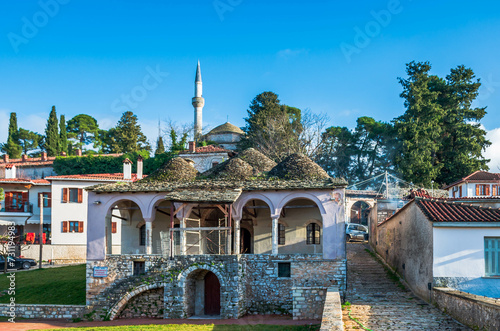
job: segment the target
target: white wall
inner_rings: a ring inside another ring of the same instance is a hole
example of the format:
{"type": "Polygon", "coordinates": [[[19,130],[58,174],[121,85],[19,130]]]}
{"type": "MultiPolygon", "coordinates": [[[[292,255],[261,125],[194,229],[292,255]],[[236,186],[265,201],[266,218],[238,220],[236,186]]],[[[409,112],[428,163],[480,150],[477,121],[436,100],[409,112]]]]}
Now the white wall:
{"type": "Polygon", "coordinates": [[[472,228],[468,227],[452,228],[433,227],[433,242],[434,246],[433,261],[433,277],[483,277],[485,272],[484,251],[484,237],[500,237],[500,227],[492,228],[472,228]]]}
{"type": "Polygon", "coordinates": [[[208,170],[212,167],[213,162],[221,163],[229,159],[227,153],[203,153],[197,154],[193,153],[191,154],[180,154],[179,156],[183,158],[187,158],[194,161],[194,168],[200,172],[204,172],[208,170]]]}

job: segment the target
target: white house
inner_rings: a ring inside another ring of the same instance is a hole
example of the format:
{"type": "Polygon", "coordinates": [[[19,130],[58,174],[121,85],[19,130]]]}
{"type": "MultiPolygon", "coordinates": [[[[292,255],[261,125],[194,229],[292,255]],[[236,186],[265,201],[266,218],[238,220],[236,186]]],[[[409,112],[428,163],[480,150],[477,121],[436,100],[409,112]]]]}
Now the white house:
{"type": "Polygon", "coordinates": [[[445,187],[444,189],[448,190],[450,198],[460,198],[464,197],[475,198],[479,198],[496,197],[500,196],[500,173],[492,173],[484,171],[477,171],[445,187]]]}
{"type": "Polygon", "coordinates": [[[227,160],[236,154],[234,152],[229,150],[222,147],[211,145],[200,147],[195,147],[195,142],[189,142],[189,149],[179,153],[179,157],[183,158],[193,163],[194,168],[201,173],[206,171],[219,164],[227,160]]]}

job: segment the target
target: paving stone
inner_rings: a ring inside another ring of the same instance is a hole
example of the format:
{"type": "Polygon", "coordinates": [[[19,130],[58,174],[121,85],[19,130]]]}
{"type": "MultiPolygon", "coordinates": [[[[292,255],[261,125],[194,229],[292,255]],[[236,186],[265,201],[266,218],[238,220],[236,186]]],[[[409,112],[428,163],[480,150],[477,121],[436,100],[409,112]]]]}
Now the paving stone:
{"type": "MultiPolygon", "coordinates": [[[[350,302],[351,316],[355,318],[366,327],[374,331],[384,330],[423,330],[427,331],[442,330],[472,330],[456,321],[433,306],[414,296],[411,291],[398,287],[387,275],[381,264],[365,251],[369,246],[362,243],[347,243],[347,282],[346,301],[350,302]]],[[[360,325],[348,317],[348,310],[343,308],[343,317],[345,330],[362,330],[360,325]]]]}

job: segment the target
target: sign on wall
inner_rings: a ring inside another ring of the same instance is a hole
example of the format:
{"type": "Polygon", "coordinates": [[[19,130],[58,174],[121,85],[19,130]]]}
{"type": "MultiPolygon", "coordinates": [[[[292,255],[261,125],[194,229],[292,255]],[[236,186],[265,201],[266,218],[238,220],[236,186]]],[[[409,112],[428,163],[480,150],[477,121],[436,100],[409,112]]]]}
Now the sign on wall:
{"type": "Polygon", "coordinates": [[[99,267],[97,266],[93,268],[93,277],[96,278],[103,278],[108,276],[108,268],[107,266],[103,267],[99,267]]]}

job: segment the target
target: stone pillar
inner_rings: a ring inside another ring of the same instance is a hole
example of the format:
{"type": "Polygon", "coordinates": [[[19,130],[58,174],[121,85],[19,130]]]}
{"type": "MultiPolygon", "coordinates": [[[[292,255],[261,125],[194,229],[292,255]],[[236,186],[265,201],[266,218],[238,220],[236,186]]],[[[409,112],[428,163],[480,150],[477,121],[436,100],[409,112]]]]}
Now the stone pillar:
{"type": "MultiPolygon", "coordinates": [[[[186,255],[186,231],[180,231],[180,255],[186,255]]],[[[183,216],[180,220],[180,228],[183,229],[186,227],[186,222],[184,217],[183,216]]]]}
{"type": "Polygon", "coordinates": [[[152,236],[152,227],[153,219],[149,218],[150,219],[144,219],[145,221],[145,230],[146,232],[145,237],[146,243],[145,241],[146,253],[148,255],[152,254],[152,241],[153,243],[152,236]]]}
{"type": "Polygon", "coordinates": [[[106,254],[112,254],[112,217],[111,215],[107,215],[105,218],[105,226],[106,246],[106,254]]]}
{"type": "Polygon", "coordinates": [[[274,255],[278,255],[278,228],[279,214],[277,215],[272,215],[272,254],[274,255]]]}
{"type": "Polygon", "coordinates": [[[235,234],[234,232],[235,239],[234,246],[234,250],[236,254],[241,254],[241,216],[237,216],[239,217],[234,217],[234,224],[235,234]]]}

